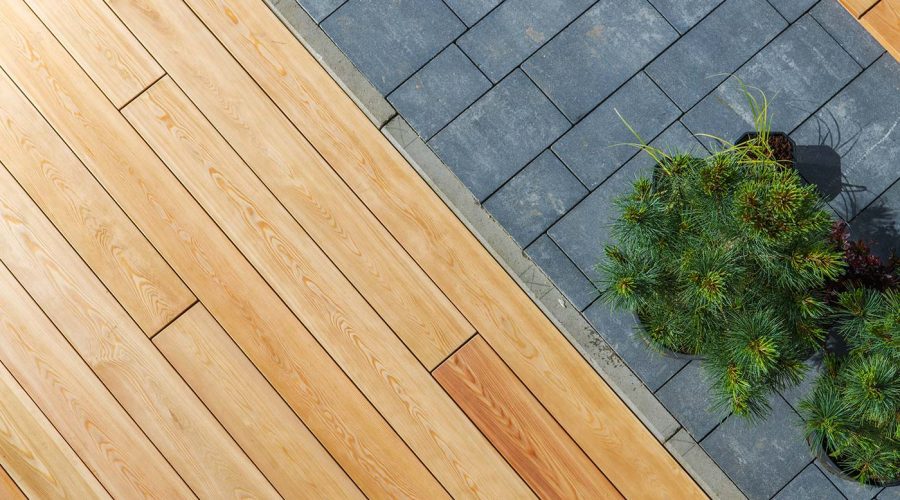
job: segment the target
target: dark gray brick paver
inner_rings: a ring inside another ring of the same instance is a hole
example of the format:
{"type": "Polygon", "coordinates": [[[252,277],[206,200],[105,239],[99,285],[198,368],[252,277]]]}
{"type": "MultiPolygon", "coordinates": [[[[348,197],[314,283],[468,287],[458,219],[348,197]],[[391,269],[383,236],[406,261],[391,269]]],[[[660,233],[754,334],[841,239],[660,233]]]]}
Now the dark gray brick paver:
{"type": "Polygon", "coordinates": [[[649,0],[670,23],[682,34],[686,32],[724,0],[649,0]]]}
{"type": "Polygon", "coordinates": [[[693,360],[659,389],[656,393],[657,398],[673,415],[691,435],[695,440],[699,441],[726,417],[729,412],[725,409],[714,407],[715,401],[711,394],[712,388],[707,374],[704,369],[700,360],[693,360]]]}
{"type": "Polygon", "coordinates": [[[768,0],[770,4],[774,6],[782,16],[790,22],[794,22],[819,0],[768,0]]]}
{"type": "Polygon", "coordinates": [[[734,415],[730,416],[701,442],[701,446],[751,500],[768,499],[785,485],[810,463],[812,457],[804,438],[800,418],[779,394],[773,394],[770,400],[772,410],[764,420],[751,422],[734,415]]]}
{"type": "Polygon", "coordinates": [[[571,261],[548,236],[543,235],[525,249],[526,254],[540,267],[574,306],[580,311],[588,307],[598,297],[598,291],[594,285],[571,261]]]}
{"type": "Polygon", "coordinates": [[[897,161],[900,156],[900,65],[887,53],[874,63],[793,133],[792,137],[800,144],[822,144],[834,148],[841,156],[841,172],[843,187],[840,195],[829,203],[846,220],[852,219],[898,178],[897,161]]]}
{"type": "Polygon", "coordinates": [[[425,141],[442,128],[489,89],[492,85],[484,76],[459,49],[455,44],[452,44],[388,96],[388,100],[425,141]]]}
{"type": "Polygon", "coordinates": [[[817,354],[811,359],[806,361],[807,370],[802,381],[798,384],[785,388],[780,391],[785,400],[799,413],[800,411],[800,402],[811,394],[823,368],[822,363],[821,354],[817,354]]]}
{"type": "Polygon", "coordinates": [[[461,37],[458,42],[462,49],[493,82],[500,80],[590,6],[596,0],[506,0],[461,37]]]}
{"type": "Polygon", "coordinates": [[[764,0],[727,0],[693,29],[677,41],[647,67],[646,72],[682,110],[687,110],[699,101],[725,79],[726,75],[736,70],[788,25],[783,18],[764,0]]]}
{"type": "Polygon", "coordinates": [[[324,21],[321,26],[337,45],[384,96],[390,92],[437,54],[464,31],[465,27],[441,0],[349,0],[324,21]]]}
{"type": "Polygon", "coordinates": [[[678,34],[646,0],[601,0],[555,38],[539,50],[522,65],[523,69],[564,113],[574,123],[612,93],[677,38],[678,34]]]}
{"type": "Polygon", "coordinates": [[[639,324],[631,313],[611,310],[610,306],[601,300],[597,300],[584,312],[585,316],[590,323],[651,391],[656,391],[679,370],[687,364],[688,360],[665,356],[651,350],[645,341],[639,337],[635,331],[639,324]]]}
{"type": "Polygon", "coordinates": [[[886,488],[877,496],[878,500],[900,500],[900,486],[894,486],[892,487],[886,488]]]}
{"type": "MultiPolygon", "coordinates": [[[[860,72],[860,67],[811,17],[805,16],[789,27],[735,73],[746,84],[762,89],[770,100],[770,116],[773,130],[790,132],[860,72]]],[[[693,133],[709,133],[733,142],[744,132],[752,129],[752,115],[736,80],[729,79],[687,113],[682,120],[693,133]]],[[[711,140],[704,141],[710,144],[715,142],[711,140]]]]}
{"type": "Polygon", "coordinates": [[[841,492],[847,500],[870,500],[877,497],[883,490],[883,488],[862,484],[856,481],[835,475],[819,467],[828,478],[841,492]]]}
{"type": "Polygon", "coordinates": [[[318,23],[319,23],[329,15],[347,0],[298,0],[298,2],[309,15],[318,23]]]}
{"type": "Polygon", "coordinates": [[[488,210],[523,248],[527,246],[587,194],[587,190],[573,174],[561,163],[551,151],[546,150],[487,200],[484,205],[488,210]]]}
{"type": "Polygon", "coordinates": [[[781,490],[774,498],[774,500],[844,500],[843,496],[839,491],[814,464],[810,464],[796,477],[781,490]]]}
{"type": "Polygon", "coordinates": [[[473,26],[475,24],[492,9],[498,5],[503,0],[445,0],[445,2],[456,14],[461,20],[469,26],[473,26]]]}
{"type": "Polygon", "coordinates": [[[535,157],[570,126],[565,118],[528,78],[523,72],[517,70],[492,89],[429,141],[430,146],[481,202],[535,157]]]}
{"type": "Polygon", "coordinates": [[[885,52],[881,46],[852,15],[835,0],[822,0],[809,12],[823,27],[858,63],[864,67],[869,65],[885,52]]]}
{"type": "MultiPolygon", "coordinates": [[[[607,180],[553,226],[547,232],[584,273],[592,279],[600,278],[593,269],[602,257],[604,246],[610,243],[610,227],[618,215],[613,201],[630,190],[633,182],[639,175],[651,175],[654,162],[646,153],[641,152],[617,171],[607,180]]],[[[675,123],[649,144],[658,148],[671,151],[687,152],[696,151],[703,155],[702,147],[680,123],[675,123]]]]}
{"type": "Polygon", "coordinates": [[[638,141],[617,115],[617,111],[638,133],[645,140],[650,140],[678,118],[679,112],[677,108],[644,73],[639,73],[622,87],[552,146],[553,150],[588,187],[593,189],[636,153],[635,148],[621,145],[638,141]]]}

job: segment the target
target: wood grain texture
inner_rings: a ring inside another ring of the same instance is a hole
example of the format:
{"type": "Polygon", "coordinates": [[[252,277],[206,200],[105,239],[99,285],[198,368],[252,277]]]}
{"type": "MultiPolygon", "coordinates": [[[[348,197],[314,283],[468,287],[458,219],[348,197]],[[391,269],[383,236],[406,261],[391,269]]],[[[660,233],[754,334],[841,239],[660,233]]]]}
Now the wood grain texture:
{"type": "Polygon", "coordinates": [[[854,17],[859,18],[869,9],[880,0],[839,0],[840,2],[854,17]]]}
{"type": "Polygon", "coordinates": [[[354,499],[363,497],[356,486],[233,342],[201,304],[196,304],[152,340],[272,482],[284,498],[354,499]]]}
{"type": "Polygon", "coordinates": [[[130,314],[147,335],[153,335],[195,301],[193,295],[126,216],[5,74],[0,73],[0,161],[13,175],[130,314]]]}
{"type": "Polygon", "coordinates": [[[900,62],[900,0],[882,0],[865,14],[860,20],[862,24],[876,40],[878,40],[893,57],[900,62]]]}
{"type": "Polygon", "coordinates": [[[234,247],[99,90],[34,16],[21,10],[17,0],[1,0],[3,14],[0,18],[0,64],[155,247],[336,459],[367,494],[377,497],[410,497],[441,498],[446,495],[441,486],[234,247]]]}
{"type": "Polygon", "coordinates": [[[218,498],[252,496],[259,498],[278,498],[277,493],[201,402],[38,209],[5,170],[0,170],[0,258],[126,410],[194,491],[200,496],[218,498]]]}
{"type": "Polygon", "coordinates": [[[616,489],[528,391],[481,337],[476,336],[438,367],[433,373],[435,377],[478,427],[541,498],[575,499],[622,498],[616,489]]]}
{"type": "Polygon", "coordinates": [[[8,474],[8,473],[0,467],[0,498],[12,500],[26,500],[26,498],[14,481],[8,474]]]}
{"type": "MultiPolygon", "coordinates": [[[[327,254],[367,298],[429,370],[474,333],[471,326],[325,162],[181,0],[109,0],[109,4],[156,57],[170,75],[327,254]],[[190,47],[190,54],[185,54],[182,47],[190,47]]],[[[248,9],[265,9],[260,2],[244,2],[248,9]]]]}
{"type": "MultiPolygon", "coordinates": [[[[0,365],[0,463],[6,471],[15,476],[16,483],[32,498],[109,499],[109,495],[16,381],[6,368],[0,365]]],[[[19,491],[14,482],[11,490],[5,478],[0,484],[0,497],[6,499],[17,498],[12,490],[19,491]]],[[[0,469],[0,477],[9,478],[4,471],[0,469]]],[[[19,492],[18,498],[23,498],[19,492]]]]}
{"type": "Polygon", "coordinates": [[[167,76],[126,107],[124,112],[132,124],[294,312],[418,456],[452,494],[496,498],[507,495],[521,499],[529,495],[528,489],[397,337],[247,167],[184,94],[167,76]]]}
{"type": "Polygon", "coordinates": [[[85,464],[114,498],[154,498],[162,500],[194,497],[192,493],[158,451],[27,294],[4,266],[0,265],[0,341],[0,359],[85,464]]]}
{"type": "Polygon", "coordinates": [[[162,75],[163,71],[150,55],[103,4],[71,1],[55,1],[49,2],[30,0],[24,0],[69,51],[118,109],[162,75]]]}
{"type": "Polygon", "coordinates": [[[626,497],[646,498],[705,497],[696,484],[500,266],[321,67],[269,10],[259,8],[259,2],[250,3],[233,0],[186,0],[209,27],[364,202],[505,361],[626,497]]]}

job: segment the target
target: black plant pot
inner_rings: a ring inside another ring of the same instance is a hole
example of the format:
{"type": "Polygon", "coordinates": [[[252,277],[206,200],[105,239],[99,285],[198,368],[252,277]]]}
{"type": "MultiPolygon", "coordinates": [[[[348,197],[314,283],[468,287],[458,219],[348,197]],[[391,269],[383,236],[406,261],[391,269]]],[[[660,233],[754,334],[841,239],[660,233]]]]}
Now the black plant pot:
{"type": "MultiPolygon", "coordinates": [[[[854,483],[858,483],[858,481],[846,473],[832,458],[822,446],[815,450],[816,461],[822,469],[828,473],[854,483]]],[[[864,483],[871,486],[878,487],[890,487],[900,485],[900,478],[893,479],[895,480],[877,483],[864,483]]]]}
{"type": "MultiPolygon", "coordinates": [[[[770,141],[775,138],[784,139],[790,146],[790,152],[789,156],[778,160],[782,164],[789,167],[793,167],[796,163],[795,160],[796,144],[786,133],[782,132],[773,131],[769,133],[770,141]]],[[[742,144],[760,135],[756,131],[745,133],[739,137],[735,144],[742,144]]]]}

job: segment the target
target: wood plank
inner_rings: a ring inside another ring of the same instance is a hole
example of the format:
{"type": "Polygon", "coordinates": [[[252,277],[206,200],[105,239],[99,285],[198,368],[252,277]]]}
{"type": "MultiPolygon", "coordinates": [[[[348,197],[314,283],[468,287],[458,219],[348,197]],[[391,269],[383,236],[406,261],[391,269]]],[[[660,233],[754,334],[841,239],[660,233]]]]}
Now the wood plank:
{"type": "Polygon", "coordinates": [[[238,497],[243,494],[264,498],[277,498],[278,494],[149,340],[141,331],[5,170],[0,170],[0,257],[11,271],[81,356],[194,491],[199,495],[213,498],[238,497]]]}
{"type": "Polygon", "coordinates": [[[17,1],[3,0],[0,21],[0,65],[12,78],[157,249],[201,301],[367,495],[378,497],[410,497],[443,498],[447,495],[434,478],[229,241],[93,83],[32,14],[22,9],[17,1]]]}
{"type": "Polygon", "coordinates": [[[840,2],[854,17],[859,18],[869,9],[880,0],[840,0],[840,2]]]}
{"type": "Polygon", "coordinates": [[[193,295],[120,209],[5,74],[0,73],[0,160],[116,297],[147,335],[153,335],[195,301],[193,295]]]}
{"type": "Polygon", "coordinates": [[[104,5],[66,1],[42,2],[31,0],[24,0],[69,51],[118,109],[161,76],[163,71],[150,55],[124,26],[108,13],[108,9],[104,5]]]}
{"type": "MultiPolygon", "coordinates": [[[[31,498],[71,498],[75,499],[110,498],[108,494],[54,427],[50,423],[5,367],[0,364],[0,462],[8,472],[16,477],[15,481],[31,498]]],[[[0,496],[5,499],[16,498],[4,479],[0,492],[0,496]]],[[[0,475],[8,478],[5,472],[0,469],[0,475]]],[[[12,490],[19,491],[14,484],[12,490]]]]}
{"type": "Polygon", "coordinates": [[[152,340],[248,454],[285,498],[339,498],[346,499],[363,498],[357,487],[233,342],[204,307],[198,303],[152,340]]]}
{"type": "Polygon", "coordinates": [[[477,336],[462,347],[433,372],[435,377],[478,427],[541,498],[575,499],[622,498],[616,489],[523,385],[481,337],[477,336]]]}
{"type": "Polygon", "coordinates": [[[123,110],[131,123],[269,283],[420,458],[452,494],[523,498],[531,493],[523,483],[410,352],[249,169],[170,78],[163,78],[123,110]]]}
{"type": "Polygon", "coordinates": [[[26,500],[26,498],[14,481],[2,467],[0,467],[0,498],[11,500],[26,500]]]}
{"type": "Polygon", "coordinates": [[[702,491],[545,316],[419,176],[312,57],[262,3],[230,0],[188,0],[189,4],[295,124],[481,334],[626,497],[646,498],[703,497],[702,491]]]}
{"type": "Polygon", "coordinates": [[[0,265],[0,340],[0,359],[68,443],[114,498],[154,498],[163,499],[194,498],[192,493],[158,451],[37,306],[5,267],[0,265]]]}
{"type": "Polygon", "coordinates": [[[900,0],[882,0],[860,19],[860,21],[873,37],[880,42],[891,55],[898,61],[900,61],[900,0]]]}
{"type": "MultiPolygon", "coordinates": [[[[473,334],[474,330],[407,254],[261,90],[181,0],[131,1],[110,0],[109,4],[154,55],[189,97],[281,201],[288,210],[373,305],[429,370],[473,334]],[[190,47],[190,54],[183,53],[182,47],[190,47]]],[[[246,2],[247,6],[264,7],[258,2],[246,2]]],[[[99,2],[103,0],[73,0],[79,2],[99,2]]]]}

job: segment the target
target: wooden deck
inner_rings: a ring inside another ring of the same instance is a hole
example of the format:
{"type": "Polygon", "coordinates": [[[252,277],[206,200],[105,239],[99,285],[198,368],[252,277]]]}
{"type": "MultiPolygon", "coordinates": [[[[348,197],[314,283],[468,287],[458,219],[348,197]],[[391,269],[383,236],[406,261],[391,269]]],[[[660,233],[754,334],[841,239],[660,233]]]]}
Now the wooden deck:
{"type": "Polygon", "coordinates": [[[896,60],[900,61],[900,0],[840,0],[841,3],[869,32],[896,60]]]}
{"type": "Polygon", "coordinates": [[[700,498],[702,491],[308,53],[259,0],[0,0],[0,311],[0,495],[4,498],[339,498],[450,497],[515,498],[700,498]]]}

